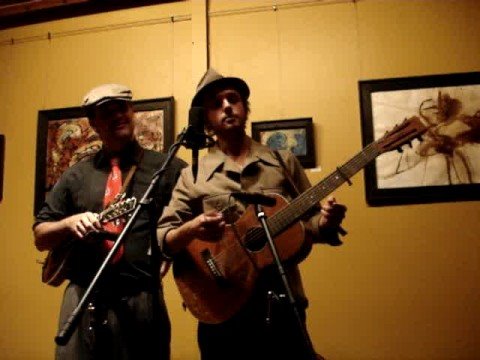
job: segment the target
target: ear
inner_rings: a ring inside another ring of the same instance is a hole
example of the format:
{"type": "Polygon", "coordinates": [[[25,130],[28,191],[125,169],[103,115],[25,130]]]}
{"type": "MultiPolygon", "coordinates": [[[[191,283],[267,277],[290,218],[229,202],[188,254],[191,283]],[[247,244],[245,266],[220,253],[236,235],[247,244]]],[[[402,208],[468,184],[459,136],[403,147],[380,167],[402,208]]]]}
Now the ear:
{"type": "Polygon", "coordinates": [[[97,121],[95,117],[89,117],[88,120],[91,127],[97,132],[97,121]]]}

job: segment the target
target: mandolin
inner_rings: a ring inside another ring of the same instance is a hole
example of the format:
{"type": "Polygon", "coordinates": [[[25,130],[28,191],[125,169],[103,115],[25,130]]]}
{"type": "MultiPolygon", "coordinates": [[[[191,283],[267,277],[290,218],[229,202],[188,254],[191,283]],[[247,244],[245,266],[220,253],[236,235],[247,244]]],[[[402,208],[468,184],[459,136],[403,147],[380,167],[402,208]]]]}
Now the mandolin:
{"type": "MultiPolygon", "coordinates": [[[[75,255],[75,248],[76,240],[72,239],[49,251],[43,263],[42,270],[42,282],[56,287],[62,284],[68,277],[71,266],[72,259],[75,255]]],[[[124,216],[128,214],[134,210],[136,205],[136,199],[132,197],[112,204],[98,214],[99,221],[104,224],[124,216]]]]}
{"type": "MultiPolygon", "coordinates": [[[[174,278],[186,306],[199,321],[212,324],[224,322],[237,313],[247,301],[252,293],[260,271],[275,262],[256,215],[254,208],[251,204],[236,222],[226,225],[220,239],[209,241],[194,239],[187,245],[186,249],[177,255],[173,264],[174,278]]],[[[263,207],[280,259],[284,262],[298,263],[307,255],[311,248],[311,240],[306,238],[301,218],[324,198],[345,182],[350,183],[350,178],[382,153],[396,149],[401,150],[401,146],[417,138],[421,140],[421,136],[428,128],[415,116],[397,125],[380,139],[370,144],[324,179],[288,203],[282,196],[274,194],[277,203],[271,207],[263,207]]]]}

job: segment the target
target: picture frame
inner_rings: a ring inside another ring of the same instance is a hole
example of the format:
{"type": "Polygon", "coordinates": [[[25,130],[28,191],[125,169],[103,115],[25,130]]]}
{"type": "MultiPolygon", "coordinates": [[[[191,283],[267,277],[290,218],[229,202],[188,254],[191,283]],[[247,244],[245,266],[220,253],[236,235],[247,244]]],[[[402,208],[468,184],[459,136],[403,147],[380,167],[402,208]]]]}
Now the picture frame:
{"type": "Polygon", "coordinates": [[[252,138],[256,141],[269,147],[273,150],[289,150],[294,153],[304,168],[312,168],[316,167],[315,154],[314,134],[312,118],[299,118],[295,119],[276,120],[253,122],[251,124],[252,138]]]}
{"type": "MultiPolygon", "coordinates": [[[[48,193],[61,175],[68,167],[98,151],[101,147],[101,142],[98,136],[90,126],[82,108],[78,106],[60,109],[42,110],[38,112],[36,160],[35,192],[34,199],[34,215],[39,211],[48,193]]],[[[173,97],[160,98],[132,101],[135,113],[135,137],[143,147],[157,151],[166,152],[172,143],[174,138],[173,113],[174,101],[173,97]]]]}
{"type": "Polygon", "coordinates": [[[383,136],[386,131],[407,118],[417,117],[429,128],[420,141],[414,140],[410,147],[403,147],[401,152],[391,152],[383,154],[364,169],[366,202],[372,206],[479,200],[480,196],[480,72],[446,74],[358,81],[361,113],[362,139],[364,146],[383,136]]]}

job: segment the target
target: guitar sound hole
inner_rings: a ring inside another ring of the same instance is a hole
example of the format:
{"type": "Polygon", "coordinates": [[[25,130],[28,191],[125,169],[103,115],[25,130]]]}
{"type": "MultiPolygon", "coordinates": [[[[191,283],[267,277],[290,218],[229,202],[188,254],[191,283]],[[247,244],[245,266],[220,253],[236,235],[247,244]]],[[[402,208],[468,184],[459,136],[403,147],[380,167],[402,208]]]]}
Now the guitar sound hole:
{"type": "Polygon", "coordinates": [[[263,229],[258,227],[254,227],[247,230],[244,243],[246,248],[250,251],[252,252],[259,251],[265,246],[266,242],[266,238],[265,238],[263,229]]]}

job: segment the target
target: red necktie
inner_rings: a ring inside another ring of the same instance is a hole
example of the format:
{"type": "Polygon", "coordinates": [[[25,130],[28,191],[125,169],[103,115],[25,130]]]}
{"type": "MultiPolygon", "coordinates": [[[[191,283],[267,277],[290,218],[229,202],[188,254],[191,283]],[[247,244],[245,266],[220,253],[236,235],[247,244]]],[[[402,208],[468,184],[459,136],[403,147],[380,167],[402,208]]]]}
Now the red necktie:
{"type": "MultiPolygon", "coordinates": [[[[122,176],[121,171],[119,167],[119,158],[113,158],[110,160],[111,164],[111,171],[108,177],[106,187],[103,203],[104,207],[105,208],[112,204],[119,193],[121,189],[122,185],[122,176]]],[[[119,234],[122,230],[124,226],[124,221],[122,218],[114,219],[114,220],[103,225],[103,228],[107,231],[115,234],[119,234]]],[[[120,260],[124,252],[123,243],[111,259],[111,263],[116,263],[120,260]]],[[[107,252],[112,248],[115,241],[106,239],[103,243],[104,248],[107,252]]]]}

